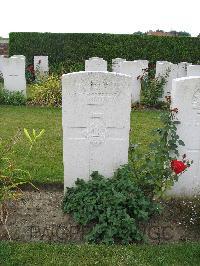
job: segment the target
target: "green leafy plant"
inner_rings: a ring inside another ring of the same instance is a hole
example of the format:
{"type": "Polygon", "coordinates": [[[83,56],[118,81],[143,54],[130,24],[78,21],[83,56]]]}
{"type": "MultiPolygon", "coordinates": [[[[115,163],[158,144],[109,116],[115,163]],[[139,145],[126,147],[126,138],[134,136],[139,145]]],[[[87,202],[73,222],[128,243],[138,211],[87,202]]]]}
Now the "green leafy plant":
{"type": "Polygon", "coordinates": [[[34,65],[32,64],[30,64],[26,66],[26,69],[25,74],[27,83],[30,84],[35,81],[35,74],[34,65]]]}
{"type": "Polygon", "coordinates": [[[160,100],[163,96],[164,91],[164,87],[167,81],[168,75],[169,77],[170,70],[167,70],[165,74],[161,76],[155,77],[155,68],[153,68],[149,67],[148,69],[144,70],[144,74],[143,75],[138,77],[141,81],[141,103],[148,107],[160,107],[161,103],[160,104],[161,100],[160,100]]]}
{"type": "Polygon", "coordinates": [[[26,97],[23,92],[18,91],[14,92],[9,92],[11,91],[6,90],[2,87],[0,87],[0,104],[9,105],[16,105],[14,106],[26,105],[27,100],[26,97]]]}
{"type": "Polygon", "coordinates": [[[67,62],[63,62],[51,65],[50,67],[50,71],[51,73],[55,73],[60,76],[64,74],[73,72],[84,71],[84,63],[76,62],[72,62],[69,60],[65,61],[67,62]]]}
{"type": "MultiPolygon", "coordinates": [[[[29,184],[35,188],[36,188],[31,181],[32,179],[29,172],[25,170],[17,168],[14,161],[10,158],[9,154],[13,152],[13,148],[20,138],[21,132],[19,131],[8,145],[4,146],[0,141],[0,220],[6,231],[10,241],[11,237],[7,226],[8,214],[9,216],[8,209],[8,202],[17,200],[22,195],[22,191],[21,186],[25,184],[29,184]]],[[[36,142],[44,134],[44,130],[40,131],[38,135],[34,129],[33,132],[33,136],[31,136],[27,129],[24,129],[24,133],[31,145],[29,150],[28,155],[36,142]]]]}
{"type": "Polygon", "coordinates": [[[34,105],[49,106],[56,107],[60,107],[62,103],[62,98],[61,81],[59,77],[55,75],[51,75],[48,77],[40,77],[40,81],[39,79],[37,83],[35,83],[30,86],[30,90],[32,94],[32,99],[30,103],[34,105]]]}
{"type": "Polygon", "coordinates": [[[90,225],[92,228],[85,239],[90,242],[97,243],[101,242],[106,244],[119,243],[131,243],[135,241],[138,242],[144,240],[144,236],[140,227],[140,223],[148,220],[151,216],[159,211],[159,205],[145,194],[134,180],[129,165],[126,165],[119,169],[118,169],[112,178],[108,179],[98,174],[98,172],[94,172],[91,176],[91,180],[87,182],[83,180],[77,179],[75,187],[68,188],[64,198],[63,207],[64,212],[71,213],[75,221],[81,225],[90,225]]]}
{"type": "Polygon", "coordinates": [[[36,135],[36,131],[34,128],[32,132],[32,137],[31,135],[25,127],[24,129],[24,133],[28,140],[29,140],[30,143],[29,154],[37,140],[41,138],[44,134],[45,133],[45,129],[43,129],[37,134],[36,135]]]}

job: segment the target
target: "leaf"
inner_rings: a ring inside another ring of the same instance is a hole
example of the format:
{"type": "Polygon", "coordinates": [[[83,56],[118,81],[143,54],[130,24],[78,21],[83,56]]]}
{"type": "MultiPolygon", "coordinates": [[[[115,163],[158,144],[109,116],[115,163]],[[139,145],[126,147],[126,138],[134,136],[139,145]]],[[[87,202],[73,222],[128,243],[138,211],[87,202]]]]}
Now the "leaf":
{"type": "Polygon", "coordinates": [[[41,138],[44,133],[45,133],[45,129],[42,129],[38,135],[37,134],[36,139],[41,138]]]}
{"type": "Polygon", "coordinates": [[[36,137],[36,132],[34,128],[33,130],[33,135],[35,139],[36,137]]]}
{"type": "Polygon", "coordinates": [[[185,146],[185,143],[181,140],[178,141],[179,145],[184,146],[185,146]]]}
{"type": "Polygon", "coordinates": [[[178,125],[182,122],[178,121],[175,121],[173,123],[176,125],[178,125]]]}
{"type": "Polygon", "coordinates": [[[33,142],[29,134],[27,129],[25,127],[24,130],[25,135],[30,142],[33,143],[33,142]]]}

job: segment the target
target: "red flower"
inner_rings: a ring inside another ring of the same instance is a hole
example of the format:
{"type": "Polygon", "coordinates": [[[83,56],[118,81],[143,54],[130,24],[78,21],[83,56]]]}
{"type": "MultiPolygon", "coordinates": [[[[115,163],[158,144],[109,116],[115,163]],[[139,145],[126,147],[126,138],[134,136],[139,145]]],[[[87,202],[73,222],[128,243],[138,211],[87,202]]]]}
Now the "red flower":
{"type": "Polygon", "coordinates": [[[171,169],[177,174],[178,174],[184,171],[187,167],[187,165],[186,165],[181,161],[176,160],[172,160],[171,163],[171,169]]]}

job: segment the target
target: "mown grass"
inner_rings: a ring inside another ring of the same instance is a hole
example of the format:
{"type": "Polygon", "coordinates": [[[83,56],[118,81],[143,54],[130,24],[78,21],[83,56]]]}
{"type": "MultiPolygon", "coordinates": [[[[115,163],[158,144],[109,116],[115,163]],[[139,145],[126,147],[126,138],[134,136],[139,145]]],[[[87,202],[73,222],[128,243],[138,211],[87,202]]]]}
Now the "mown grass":
{"type": "Polygon", "coordinates": [[[75,266],[82,265],[115,265],[121,266],[127,265],[148,266],[152,265],[159,266],[186,266],[184,265],[196,266],[200,265],[200,243],[171,244],[154,246],[146,245],[137,246],[133,245],[123,246],[87,245],[71,245],[51,244],[37,243],[21,244],[0,242],[0,265],[13,265],[17,266],[26,265],[77,265],[75,266]]]}
{"type": "MultiPolygon", "coordinates": [[[[35,181],[44,183],[53,182],[63,182],[62,143],[62,134],[61,109],[52,108],[28,107],[0,106],[0,137],[3,141],[3,144],[11,145],[13,137],[21,130],[21,136],[19,141],[15,145],[12,157],[15,158],[17,167],[23,169],[29,170],[35,181]],[[32,151],[29,157],[27,158],[29,148],[29,144],[23,133],[23,128],[26,128],[30,131],[35,128],[38,132],[42,129],[46,130],[45,134],[32,151]]],[[[144,110],[142,111],[133,111],[131,115],[131,126],[132,130],[130,134],[130,142],[135,143],[141,143],[141,149],[145,150],[147,146],[155,136],[151,133],[154,128],[160,127],[161,123],[159,116],[161,112],[152,110],[144,110]]]]}

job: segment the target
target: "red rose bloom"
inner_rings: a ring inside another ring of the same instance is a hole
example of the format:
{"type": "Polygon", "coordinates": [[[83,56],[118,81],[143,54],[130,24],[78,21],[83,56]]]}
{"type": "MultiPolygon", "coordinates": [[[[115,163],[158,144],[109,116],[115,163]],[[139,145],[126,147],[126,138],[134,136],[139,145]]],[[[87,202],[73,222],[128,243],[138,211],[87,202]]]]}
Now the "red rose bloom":
{"type": "Polygon", "coordinates": [[[176,160],[172,160],[171,163],[171,169],[177,174],[178,174],[184,171],[187,167],[187,165],[186,165],[181,161],[176,160]]]}

